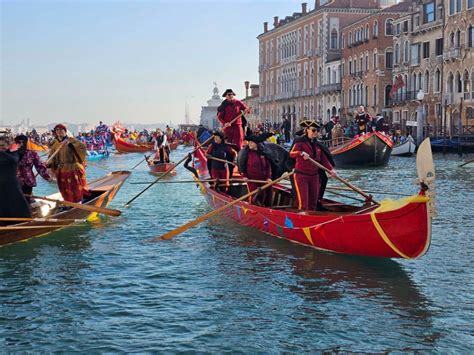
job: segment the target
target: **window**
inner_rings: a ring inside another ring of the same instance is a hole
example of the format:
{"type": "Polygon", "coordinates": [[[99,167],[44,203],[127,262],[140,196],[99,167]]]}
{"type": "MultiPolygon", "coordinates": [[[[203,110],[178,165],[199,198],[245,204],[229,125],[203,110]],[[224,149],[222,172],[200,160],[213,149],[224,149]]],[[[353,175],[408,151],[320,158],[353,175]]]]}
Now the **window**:
{"type": "Polygon", "coordinates": [[[456,13],[458,13],[462,11],[462,0],[456,0],[456,13]]]}
{"type": "Polygon", "coordinates": [[[474,48],[474,26],[471,25],[468,29],[468,47],[473,48],[474,48]]]}
{"type": "Polygon", "coordinates": [[[341,48],[344,49],[345,47],[345,35],[342,35],[341,42],[341,48]]]}
{"type": "Polygon", "coordinates": [[[460,47],[461,43],[461,39],[460,30],[457,30],[456,35],[456,40],[455,45],[456,47],[460,47]]]}
{"type": "Polygon", "coordinates": [[[331,33],[331,49],[337,49],[337,39],[338,35],[336,30],[334,28],[331,33]]]}
{"type": "Polygon", "coordinates": [[[423,45],[423,59],[429,58],[430,54],[430,42],[424,42],[423,45]]]}
{"type": "Polygon", "coordinates": [[[396,44],[395,47],[395,54],[394,63],[397,64],[400,62],[400,49],[399,44],[396,44]]]}
{"type": "Polygon", "coordinates": [[[373,36],[376,38],[378,35],[378,21],[374,21],[373,30],[373,36]]]}
{"type": "Polygon", "coordinates": [[[471,73],[471,97],[474,98],[474,69],[471,73]]]}
{"type": "Polygon", "coordinates": [[[456,76],[456,83],[455,81],[456,87],[456,91],[457,93],[461,93],[462,91],[462,82],[460,73],[457,73],[456,76]]]}
{"type": "Polygon", "coordinates": [[[365,59],[365,71],[368,71],[369,67],[369,58],[368,54],[366,54],[365,59]]]}
{"type": "Polygon", "coordinates": [[[376,106],[377,104],[377,87],[378,86],[374,85],[373,90],[373,105],[376,106]]]}
{"type": "Polygon", "coordinates": [[[399,123],[400,121],[400,113],[399,111],[395,111],[393,117],[393,122],[395,123],[399,123]]]}
{"type": "Polygon", "coordinates": [[[388,36],[393,35],[393,23],[392,19],[387,19],[385,25],[385,35],[388,36]]]}
{"type": "Polygon", "coordinates": [[[464,99],[467,100],[470,98],[470,85],[469,74],[466,69],[465,73],[464,71],[463,80],[463,85],[464,99]]]}
{"type": "Polygon", "coordinates": [[[385,67],[391,69],[393,65],[393,54],[391,50],[387,50],[385,54],[385,67]]]}
{"type": "Polygon", "coordinates": [[[349,35],[349,41],[348,45],[351,46],[352,45],[352,41],[353,37],[352,36],[352,32],[350,32],[349,35]]]}
{"type": "Polygon", "coordinates": [[[404,48],[404,62],[407,63],[409,62],[409,42],[407,41],[405,41],[404,48]]]}
{"type": "Polygon", "coordinates": [[[435,6],[434,2],[429,2],[431,3],[424,4],[423,7],[423,23],[429,23],[435,21],[435,6]]]}
{"type": "Polygon", "coordinates": [[[416,65],[420,63],[420,45],[419,43],[417,44],[412,44],[411,47],[411,63],[412,65],[416,65]]]}
{"type": "Polygon", "coordinates": [[[405,32],[405,33],[409,31],[408,26],[408,20],[407,20],[403,22],[403,32],[405,32]]]}
{"type": "Polygon", "coordinates": [[[443,38],[438,38],[440,39],[436,39],[435,45],[436,53],[437,56],[441,56],[443,53],[443,38]]]}
{"type": "Polygon", "coordinates": [[[449,0],[449,15],[453,15],[455,12],[455,0],[449,0]]]}
{"type": "Polygon", "coordinates": [[[467,8],[469,9],[473,7],[474,7],[474,0],[468,0],[467,3],[467,8]]]}
{"type": "Polygon", "coordinates": [[[416,28],[420,26],[419,15],[416,15],[414,19],[415,25],[416,28]]]}
{"type": "Polygon", "coordinates": [[[352,74],[352,62],[353,61],[349,60],[349,74],[352,74]]]}
{"type": "Polygon", "coordinates": [[[368,40],[369,38],[369,26],[367,23],[365,31],[365,40],[368,40]]]}
{"type": "Polygon", "coordinates": [[[435,75],[434,92],[440,92],[441,86],[441,73],[439,69],[436,69],[435,75]]]}
{"type": "Polygon", "coordinates": [[[401,32],[401,23],[397,23],[396,28],[396,35],[399,35],[401,32]]]}
{"type": "Polygon", "coordinates": [[[424,90],[422,90],[426,93],[429,93],[429,88],[430,80],[429,71],[427,70],[426,72],[425,70],[424,86],[424,90]]]}
{"type": "Polygon", "coordinates": [[[474,119],[474,108],[472,107],[467,107],[466,110],[466,118],[469,119],[474,119]]]}

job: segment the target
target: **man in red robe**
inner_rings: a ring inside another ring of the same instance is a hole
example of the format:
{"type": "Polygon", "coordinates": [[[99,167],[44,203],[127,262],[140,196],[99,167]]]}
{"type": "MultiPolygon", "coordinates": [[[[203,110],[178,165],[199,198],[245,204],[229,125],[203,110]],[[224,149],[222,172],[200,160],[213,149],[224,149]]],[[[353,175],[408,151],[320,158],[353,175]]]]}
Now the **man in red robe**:
{"type": "Polygon", "coordinates": [[[232,122],[235,118],[244,113],[244,114],[250,112],[250,108],[246,106],[243,102],[235,98],[235,94],[232,89],[227,89],[222,96],[226,98],[218,108],[218,113],[217,117],[223,126],[224,128],[224,133],[227,139],[227,142],[236,145],[239,149],[242,147],[244,135],[243,126],[244,121],[241,116],[234,122],[232,122]]]}

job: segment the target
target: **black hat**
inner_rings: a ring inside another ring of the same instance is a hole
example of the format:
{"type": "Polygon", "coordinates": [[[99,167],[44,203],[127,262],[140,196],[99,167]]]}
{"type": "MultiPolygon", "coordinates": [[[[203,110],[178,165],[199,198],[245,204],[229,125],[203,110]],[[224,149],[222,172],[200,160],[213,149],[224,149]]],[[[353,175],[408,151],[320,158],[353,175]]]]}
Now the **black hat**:
{"type": "Polygon", "coordinates": [[[254,142],[258,144],[263,142],[270,137],[274,135],[275,134],[268,132],[267,132],[257,135],[253,134],[245,137],[245,140],[254,142]]]}
{"type": "Polygon", "coordinates": [[[14,140],[17,143],[23,142],[24,143],[28,142],[28,137],[25,135],[21,134],[21,135],[16,136],[14,140]]]}
{"type": "Polygon", "coordinates": [[[219,136],[224,142],[225,137],[223,132],[219,131],[215,130],[217,131],[213,131],[212,135],[219,136]]]}
{"type": "Polygon", "coordinates": [[[226,94],[231,94],[236,95],[233,91],[232,89],[228,89],[223,93],[222,97],[226,97],[228,95],[226,94]]]}
{"type": "Polygon", "coordinates": [[[303,128],[307,128],[312,127],[319,128],[321,127],[319,123],[314,120],[311,120],[307,119],[300,122],[300,126],[303,128]]]}

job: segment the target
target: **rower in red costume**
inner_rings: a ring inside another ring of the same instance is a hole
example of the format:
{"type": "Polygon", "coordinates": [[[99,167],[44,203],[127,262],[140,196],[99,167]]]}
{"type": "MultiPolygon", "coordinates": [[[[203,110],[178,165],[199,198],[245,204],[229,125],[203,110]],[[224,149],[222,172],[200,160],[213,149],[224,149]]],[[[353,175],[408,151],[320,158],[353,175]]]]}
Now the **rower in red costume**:
{"type": "Polygon", "coordinates": [[[290,157],[295,159],[295,172],[294,176],[296,197],[297,201],[297,208],[305,210],[315,210],[319,200],[321,199],[320,190],[321,185],[319,168],[312,163],[309,158],[313,159],[331,171],[331,175],[337,174],[333,169],[332,158],[329,153],[317,140],[319,124],[316,121],[310,120],[301,121],[301,125],[304,129],[304,134],[294,140],[293,146],[290,151],[290,157]]]}
{"type": "Polygon", "coordinates": [[[232,89],[227,89],[222,96],[226,98],[218,108],[218,113],[217,117],[224,127],[224,133],[227,139],[227,142],[236,145],[240,150],[243,143],[244,134],[243,125],[244,121],[241,116],[236,121],[231,124],[230,122],[243,113],[247,113],[250,112],[250,108],[241,101],[235,98],[235,94],[232,89]]]}
{"type": "MultiPolygon", "coordinates": [[[[206,153],[206,157],[208,158],[208,168],[212,179],[225,180],[221,182],[217,181],[215,184],[216,188],[220,184],[219,190],[226,192],[228,191],[230,173],[228,164],[224,162],[211,159],[216,158],[222,160],[229,160],[233,161],[236,155],[236,151],[228,144],[225,143],[224,138],[224,134],[219,131],[213,132],[214,140],[209,146],[206,153]]],[[[233,169],[235,166],[231,165],[230,169],[233,169]]]]}

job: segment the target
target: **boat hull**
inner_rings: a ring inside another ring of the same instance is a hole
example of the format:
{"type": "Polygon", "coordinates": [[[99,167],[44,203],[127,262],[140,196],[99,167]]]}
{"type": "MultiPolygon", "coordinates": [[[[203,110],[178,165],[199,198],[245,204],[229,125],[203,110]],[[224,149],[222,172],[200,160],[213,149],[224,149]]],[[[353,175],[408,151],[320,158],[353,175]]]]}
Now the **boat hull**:
{"type": "MultiPolygon", "coordinates": [[[[105,207],[111,202],[120,188],[131,173],[127,171],[120,171],[110,173],[104,177],[89,183],[89,189],[95,197],[85,203],[87,205],[105,207]]],[[[47,234],[60,229],[68,227],[64,225],[59,226],[56,222],[52,222],[30,221],[32,222],[19,223],[12,226],[30,227],[39,226],[46,228],[30,229],[22,229],[6,231],[0,231],[0,246],[22,241],[47,234]]],[[[85,219],[95,214],[88,211],[72,208],[72,209],[50,215],[40,217],[45,218],[60,219],[85,219]]],[[[60,192],[47,197],[54,199],[60,199],[60,192]]]]}
{"type": "Polygon", "coordinates": [[[389,162],[393,144],[389,138],[378,132],[373,132],[358,137],[345,144],[331,148],[330,149],[337,168],[358,168],[384,166],[389,162]]]}
{"type": "Polygon", "coordinates": [[[173,170],[167,175],[171,176],[175,176],[177,173],[175,169],[176,165],[173,163],[164,163],[162,164],[152,164],[154,165],[149,164],[150,173],[151,173],[158,176],[163,174],[170,170],[173,170]]]}
{"type": "Polygon", "coordinates": [[[148,144],[144,144],[140,145],[129,143],[120,138],[116,138],[114,141],[115,145],[117,151],[123,153],[143,153],[152,150],[154,146],[152,143],[148,144]]]}
{"type": "Polygon", "coordinates": [[[103,151],[99,152],[95,151],[87,151],[87,157],[86,155],[87,160],[97,160],[109,157],[110,153],[107,151],[103,151]]]}
{"type": "Polygon", "coordinates": [[[169,146],[170,150],[176,150],[179,144],[179,142],[178,141],[174,141],[176,142],[169,143],[169,146]]]}
{"type": "Polygon", "coordinates": [[[411,156],[415,153],[416,149],[416,145],[414,141],[415,140],[408,138],[405,142],[400,144],[393,147],[391,154],[393,156],[400,156],[407,157],[411,156]]]}

